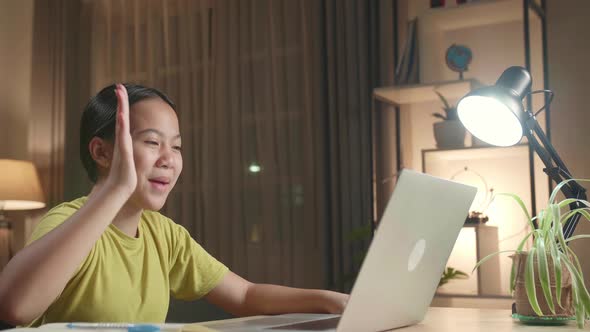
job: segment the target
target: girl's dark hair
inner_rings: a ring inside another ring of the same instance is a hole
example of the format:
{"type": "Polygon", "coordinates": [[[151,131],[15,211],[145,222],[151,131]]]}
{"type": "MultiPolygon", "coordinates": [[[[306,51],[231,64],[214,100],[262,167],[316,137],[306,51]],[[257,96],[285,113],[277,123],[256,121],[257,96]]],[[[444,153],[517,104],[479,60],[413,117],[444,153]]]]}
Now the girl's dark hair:
{"type": "MultiPolygon", "coordinates": [[[[90,99],[83,112],[80,125],[80,157],[83,165],[91,181],[95,183],[98,178],[97,166],[90,153],[88,145],[93,137],[99,137],[114,142],[115,138],[115,131],[117,104],[117,98],[115,92],[116,86],[113,84],[102,89],[97,95],[90,99]]],[[[134,84],[124,83],[129,99],[129,106],[146,99],[155,98],[160,98],[169,105],[176,111],[176,107],[169,97],[156,89],[134,84]]]]}

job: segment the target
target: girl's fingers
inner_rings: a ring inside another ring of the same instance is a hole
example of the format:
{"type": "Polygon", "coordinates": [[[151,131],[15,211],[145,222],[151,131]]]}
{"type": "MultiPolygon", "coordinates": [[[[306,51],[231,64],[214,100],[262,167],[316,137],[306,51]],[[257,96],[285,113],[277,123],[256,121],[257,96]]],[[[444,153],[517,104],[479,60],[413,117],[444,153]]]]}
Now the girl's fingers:
{"type": "Polygon", "coordinates": [[[118,103],[117,104],[117,109],[115,118],[116,120],[115,128],[115,132],[117,139],[120,135],[121,131],[120,129],[122,120],[121,122],[120,106],[119,108],[121,98],[119,89],[118,84],[117,84],[114,91],[117,98],[118,103]]]}
{"type": "Polygon", "coordinates": [[[117,119],[120,124],[118,127],[121,127],[123,133],[129,130],[129,104],[127,92],[125,87],[121,84],[116,84],[116,90],[115,90],[118,102],[117,113],[117,119]]]}

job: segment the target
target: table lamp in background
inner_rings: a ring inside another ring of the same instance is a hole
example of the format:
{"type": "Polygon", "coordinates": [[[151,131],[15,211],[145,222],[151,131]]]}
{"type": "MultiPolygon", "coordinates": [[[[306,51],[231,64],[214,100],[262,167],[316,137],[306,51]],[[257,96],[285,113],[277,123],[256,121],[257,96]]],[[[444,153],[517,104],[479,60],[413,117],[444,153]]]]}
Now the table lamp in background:
{"type": "Polygon", "coordinates": [[[0,159],[0,268],[1,270],[12,257],[12,243],[11,224],[5,216],[3,211],[28,210],[38,209],[45,207],[45,201],[38,174],[33,162],[28,161],[4,159],[0,159]]]}

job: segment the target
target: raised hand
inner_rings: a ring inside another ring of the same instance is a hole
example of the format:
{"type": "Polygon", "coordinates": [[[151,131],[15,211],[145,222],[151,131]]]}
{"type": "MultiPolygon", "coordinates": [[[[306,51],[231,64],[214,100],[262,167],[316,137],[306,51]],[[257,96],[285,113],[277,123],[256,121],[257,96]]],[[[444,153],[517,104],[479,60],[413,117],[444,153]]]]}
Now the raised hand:
{"type": "Polygon", "coordinates": [[[121,84],[117,84],[115,91],[117,97],[118,105],[116,119],[115,141],[112,160],[110,170],[106,182],[112,187],[122,190],[125,194],[130,195],[133,193],[137,185],[137,176],[133,156],[133,151],[132,138],[130,132],[129,101],[126,88],[121,84]]]}

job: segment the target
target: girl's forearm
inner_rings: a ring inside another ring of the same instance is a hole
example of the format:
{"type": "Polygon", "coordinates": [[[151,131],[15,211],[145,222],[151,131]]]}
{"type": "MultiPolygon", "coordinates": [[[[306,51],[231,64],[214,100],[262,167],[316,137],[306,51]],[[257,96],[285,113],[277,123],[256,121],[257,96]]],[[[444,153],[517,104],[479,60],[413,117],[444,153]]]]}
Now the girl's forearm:
{"type": "Polygon", "coordinates": [[[283,286],[264,284],[252,284],[247,292],[244,307],[246,312],[242,315],[267,315],[289,313],[341,313],[348,299],[348,295],[326,290],[292,288],[283,286]]]}

